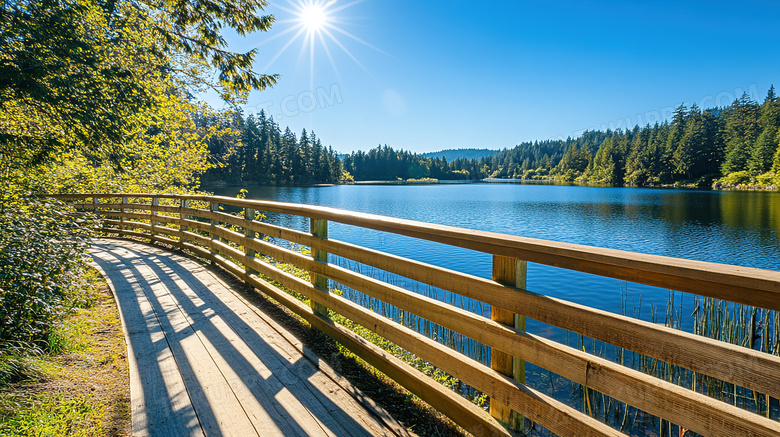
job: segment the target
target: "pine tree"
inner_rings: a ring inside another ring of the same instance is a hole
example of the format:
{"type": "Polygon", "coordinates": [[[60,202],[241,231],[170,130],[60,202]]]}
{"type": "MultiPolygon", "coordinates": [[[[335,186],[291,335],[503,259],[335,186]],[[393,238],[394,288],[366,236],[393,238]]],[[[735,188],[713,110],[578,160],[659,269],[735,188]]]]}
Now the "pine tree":
{"type": "Polygon", "coordinates": [[[666,139],[666,143],[661,152],[661,161],[659,178],[662,182],[669,183],[674,181],[674,174],[677,168],[675,164],[674,156],[683,138],[686,127],[686,123],[689,117],[688,109],[683,103],[675,110],[669,132],[669,134],[666,139]]]}
{"type": "Polygon", "coordinates": [[[642,186],[647,183],[649,176],[649,163],[644,152],[648,147],[648,143],[650,138],[651,130],[649,125],[638,131],[632,140],[629,154],[626,160],[626,175],[625,180],[627,184],[642,186]]]}
{"type": "Polygon", "coordinates": [[[293,132],[289,128],[286,128],[280,145],[281,153],[279,153],[281,168],[280,174],[277,178],[277,183],[288,184],[294,181],[295,167],[299,158],[297,138],[293,132]]]}
{"type": "Polygon", "coordinates": [[[776,144],[778,144],[776,152],[774,156],[772,171],[776,173],[776,174],[780,174],[780,130],[779,128],[775,141],[776,144]]]}
{"type": "Polygon", "coordinates": [[[241,134],[243,155],[242,159],[243,165],[243,171],[241,181],[245,183],[251,183],[255,184],[259,182],[260,176],[260,169],[257,162],[260,145],[260,135],[258,123],[254,116],[251,115],[247,118],[241,134]]]}
{"type": "Polygon", "coordinates": [[[693,172],[695,165],[695,161],[697,154],[697,149],[703,142],[704,129],[702,117],[698,107],[694,104],[687,113],[682,131],[682,135],[677,142],[672,158],[672,162],[674,166],[675,173],[688,179],[693,179],[693,172]]]}
{"type": "Polygon", "coordinates": [[[726,135],[725,156],[721,168],[724,175],[740,171],[746,170],[749,157],[758,136],[758,118],[759,108],[757,103],[751,100],[745,92],[741,98],[736,100],[728,109],[725,114],[726,122],[725,137],[726,135]]]}
{"type": "Polygon", "coordinates": [[[760,117],[758,123],[758,127],[761,132],[752,148],[748,162],[748,168],[752,174],[757,175],[767,172],[772,168],[774,155],[777,149],[777,143],[776,139],[780,122],[780,103],[776,97],[773,85],[768,92],[767,96],[760,109],[760,117]]]}

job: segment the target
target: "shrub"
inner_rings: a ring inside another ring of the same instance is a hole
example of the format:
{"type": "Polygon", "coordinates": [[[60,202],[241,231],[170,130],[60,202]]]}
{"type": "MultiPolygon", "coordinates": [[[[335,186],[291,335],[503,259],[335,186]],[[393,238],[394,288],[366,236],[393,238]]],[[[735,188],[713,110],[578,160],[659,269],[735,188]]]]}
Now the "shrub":
{"type": "Polygon", "coordinates": [[[723,185],[730,186],[750,185],[753,181],[751,174],[747,171],[741,171],[737,172],[731,173],[721,179],[720,181],[723,185]]]}
{"type": "Polygon", "coordinates": [[[70,302],[78,296],[78,291],[83,285],[84,265],[83,260],[90,243],[92,223],[59,201],[48,199],[22,199],[4,203],[0,210],[0,354],[26,344],[31,348],[46,347],[48,338],[59,315],[66,311],[70,302]]]}
{"type": "Polygon", "coordinates": [[[759,185],[767,187],[780,184],[780,175],[778,175],[773,172],[768,172],[757,176],[757,181],[759,185]]]}

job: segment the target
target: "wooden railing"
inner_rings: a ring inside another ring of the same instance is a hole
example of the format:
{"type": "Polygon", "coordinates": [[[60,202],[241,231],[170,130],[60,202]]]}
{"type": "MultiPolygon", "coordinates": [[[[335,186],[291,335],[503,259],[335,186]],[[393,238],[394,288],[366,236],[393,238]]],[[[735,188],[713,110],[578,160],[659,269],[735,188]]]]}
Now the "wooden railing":
{"type": "Polygon", "coordinates": [[[212,196],[130,194],[68,195],[76,207],[102,213],[106,232],[158,241],[187,250],[219,265],[269,295],[475,435],[509,435],[506,428],[520,425],[524,416],[559,435],[623,435],[619,431],[523,383],[523,365],[525,361],[704,436],[780,435],[779,422],[575,348],[524,331],[525,316],[567,330],[780,399],[780,357],[524,290],[526,262],[533,262],[716,298],[776,311],[780,310],[780,272],[686,260],[470,230],[314,206],[212,196]],[[493,281],[327,238],[329,221],[461,247],[493,255],[493,281]],[[328,290],[329,279],[490,346],[492,353],[489,367],[409,328],[373,312],[328,290]],[[328,317],[329,311],[340,314],[403,348],[491,397],[489,414],[328,317]],[[489,319],[328,262],[329,253],[489,304],[493,311],[489,319]],[[309,218],[312,232],[303,232],[254,220],[255,212],[282,213],[309,218]],[[284,248],[257,237],[257,233],[312,248],[310,255],[284,248]],[[310,282],[276,267],[268,258],[309,271],[310,282]],[[292,290],[311,300],[308,307],[281,288],[292,290]],[[241,216],[220,211],[220,205],[244,209],[241,216]]]}

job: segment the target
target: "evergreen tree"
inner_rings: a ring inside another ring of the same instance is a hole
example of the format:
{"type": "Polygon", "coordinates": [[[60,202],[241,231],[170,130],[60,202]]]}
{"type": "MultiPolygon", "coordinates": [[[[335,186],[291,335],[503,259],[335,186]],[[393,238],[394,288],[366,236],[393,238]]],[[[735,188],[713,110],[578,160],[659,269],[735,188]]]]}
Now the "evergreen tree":
{"type": "Polygon", "coordinates": [[[758,136],[758,120],[759,108],[757,103],[751,100],[749,96],[745,93],[730,106],[725,114],[726,121],[725,132],[726,141],[725,146],[725,156],[721,169],[724,175],[735,172],[746,170],[751,152],[758,136]]]}
{"type": "Polygon", "coordinates": [[[748,161],[748,169],[755,175],[761,174],[769,171],[773,165],[773,158],[778,147],[777,142],[778,126],[780,126],[780,102],[775,94],[773,85],[768,92],[767,96],[760,109],[760,117],[758,123],[758,128],[761,132],[756,141],[751,151],[748,161]]]}
{"type": "Polygon", "coordinates": [[[626,175],[625,180],[627,184],[641,186],[646,185],[650,176],[649,167],[650,163],[645,152],[648,149],[651,132],[649,125],[643,129],[639,130],[632,140],[629,154],[626,160],[626,175]]]}
{"type": "Polygon", "coordinates": [[[772,171],[776,173],[776,174],[780,174],[780,128],[777,135],[777,136],[774,143],[778,144],[777,150],[774,156],[772,171]]]}
{"type": "Polygon", "coordinates": [[[663,183],[669,183],[674,181],[674,174],[677,167],[674,161],[674,156],[683,138],[686,127],[686,123],[689,117],[688,109],[683,103],[675,110],[669,132],[669,134],[666,139],[666,143],[661,151],[660,158],[660,165],[657,171],[660,171],[659,178],[663,183]]]}

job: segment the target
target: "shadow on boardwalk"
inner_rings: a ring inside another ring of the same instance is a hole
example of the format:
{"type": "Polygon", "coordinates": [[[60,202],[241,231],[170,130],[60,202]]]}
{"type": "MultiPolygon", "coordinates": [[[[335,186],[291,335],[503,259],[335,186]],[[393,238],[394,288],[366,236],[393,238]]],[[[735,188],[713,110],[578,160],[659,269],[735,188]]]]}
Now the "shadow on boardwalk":
{"type": "Polygon", "coordinates": [[[130,362],[133,435],[284,436],[331,435],[343,436],[395,435],[392,429],[354,399],[351,395],[314,365],[275,327],[270,325],[242,300],[223,282],[197,262],[152,246],[121,240],[95,240],[91,253],[95,264],[108,280],[116,295],[125,328],[130,362]]]}

